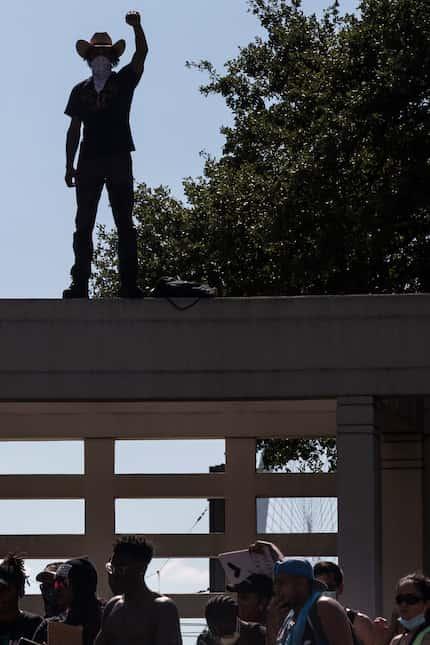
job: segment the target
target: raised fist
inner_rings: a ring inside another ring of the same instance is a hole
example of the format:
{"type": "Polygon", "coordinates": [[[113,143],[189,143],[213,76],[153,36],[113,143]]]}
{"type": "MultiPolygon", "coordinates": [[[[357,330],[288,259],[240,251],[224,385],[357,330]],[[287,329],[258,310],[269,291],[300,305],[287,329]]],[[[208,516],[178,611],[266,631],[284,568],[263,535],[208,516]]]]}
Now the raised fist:
{"type": "Polygon", "coordinates": [[[129,11],[126,16],[126,20],[127,24],[133,27],[139,26],[141,23],[141,17],[139,12],[137,11],[129,11]]]}

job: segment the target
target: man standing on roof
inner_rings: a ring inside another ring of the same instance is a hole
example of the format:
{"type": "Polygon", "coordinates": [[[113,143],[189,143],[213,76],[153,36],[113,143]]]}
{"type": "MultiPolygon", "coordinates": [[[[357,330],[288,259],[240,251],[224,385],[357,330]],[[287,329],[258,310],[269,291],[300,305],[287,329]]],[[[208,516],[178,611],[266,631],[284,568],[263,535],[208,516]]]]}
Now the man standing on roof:
{"type": "Polygon", "coordinates": [[[72,120],[67,134],[66,153],[66,174],[65,179],[67,186],[76,188],[77,202],[76,228],[73,244],[75,260],[71,273],[73,283],[62,293],[65,299],[88,298],[88,284],[91,273],[93,246],[92,236],[99,202],[104,184],[106,186],[118,234],[119,269],[121,284],[119,295],[126,298],[140,298],[144,295],[137,285],[137,247],[136,232],[133,222],[134,190],[131,152],[135,150],[129,122],[131,106],[134,92],[142,76],[148,51],[148,47],[139,12],[134,11],[127,13],[126,22],[134,29],[136,48],[131,63],[125,66],[117,73],[112,70],[118,63],[126,47],[125,40],[120,40],[114,44],[108,33],[95,33],[90,42],[79,40],[76,44],[77,53],[88,63],[92,73],[90,78],[74,87],[65,111],[72,120]],[[74,164],[80,141],[82,125],[85,126],[76,170],[74,164]]]}

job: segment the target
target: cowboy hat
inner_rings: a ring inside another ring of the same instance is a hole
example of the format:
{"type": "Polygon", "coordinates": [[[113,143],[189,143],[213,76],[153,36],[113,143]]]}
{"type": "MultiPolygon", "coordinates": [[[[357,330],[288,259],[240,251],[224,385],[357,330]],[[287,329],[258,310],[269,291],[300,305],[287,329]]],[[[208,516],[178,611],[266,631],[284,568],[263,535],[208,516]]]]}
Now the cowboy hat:
{"type": "Polygon", "coordinates": [[[86,59],[90,50],[94,48],[99,49],[110,50],[119,58],[124,52],[126,48],[126,43],[123,39],[113,44],[112,40],[108,33],[104,32],[94,34],[90,41],[90,42],[83,40],[78,40],[76,44],[76,49],[78,53],[82,58],[86,59]]]}

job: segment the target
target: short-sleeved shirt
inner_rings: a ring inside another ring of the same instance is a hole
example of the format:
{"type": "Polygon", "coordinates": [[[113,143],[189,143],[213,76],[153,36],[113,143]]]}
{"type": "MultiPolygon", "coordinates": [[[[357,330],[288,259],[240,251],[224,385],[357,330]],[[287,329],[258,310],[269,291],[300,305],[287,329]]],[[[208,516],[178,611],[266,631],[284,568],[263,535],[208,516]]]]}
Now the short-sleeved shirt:
{"type": "Polygon", "coordinates": [[[33,635],[43,620],[40,616],[24,611],[20,611],[19,616],[12,622],[4,623],[0,622],[0,643],[8,642],[18,642],[20,638],[32,639],[33,635]]]}
{"type": "Polygon", "coordinates": [[[135,89],[141,77],[135,70],[132,64],[128,64],[117,73],[113,71],[99,95],[96,91],[92,77],[80,83],[73,88],[64,113],[72,118],[77,117],[83,122],[84,128],[83,139],[81,147],[81,157],[86,158],[119,154],[135,150],[130,124],[130,110],[135,89]]]}

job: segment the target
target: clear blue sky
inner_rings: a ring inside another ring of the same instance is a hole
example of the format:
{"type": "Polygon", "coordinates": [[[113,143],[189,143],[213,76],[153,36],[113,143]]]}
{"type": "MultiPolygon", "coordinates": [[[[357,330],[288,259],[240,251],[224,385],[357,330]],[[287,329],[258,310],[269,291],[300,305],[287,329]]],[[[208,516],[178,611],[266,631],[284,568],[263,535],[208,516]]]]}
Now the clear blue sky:
{"type": "MultiPolygon", "coordinates": [[[[64,185],[64,141],[68,120],[63,113],[71,88],[89,74],[74,50],[77,38],[90,38],[94,31],[109,31],[114,39],[126,38],[129,47],[122,61],[128,62],[133,50],[133,33],[123,20],[129,9],[141,10],[150,47],[145,75],[136,93],[132,117],[132,124],[137,150],[134,157],[135,178],[152,186],[167,183],[178,197],[182,195],[181,182],[183,177],[200,175],[202,168],[201,149],[217,156],[222,145],[219,127],[229,122],[230,115],[218,97],[203,98],[197,90],[205,78],[197,72],[185,69],[185,60],[209,59],[220,69],[226,60],[235,56],[240,45],[245,45],[261,32],[255,18],[246,12],[247,0],[148,0],[132,6],[123,0],[75,0],[68,2],[61,0],[24,0],[20,3],[7,2],[2,6],[3,98],[0,132],[2,147],[0,162],[2,217],[0,265],[0,298],[57,298],[67,283],[72,256],[71,247],[75,206],[74,193],[64,185]]],[[[207,566],[205,562],[183,563],[171,562],[169,577],[175,590],[197,590],[207,585],[207,566]]],[[[19,459],[0,449],[0,472],[17,472],[19,459]]],[[[71,522],[79,528],[81,511],[78,503],[72,512],[55,513],[55,521],[71,522]]],[[[71,463],[79,464],[82,454],[77,446],[73,457],[58,457],[57,470],[64,473],[71,463]]],[[[9,516],[12,523],[24,515],[29,522],[40,514],[33,504],[22,512],[15,510],[9,516]]],[[[329,0],[304,0],[305,10],[319,12],[329,4],[329,0]]],[[[112,223],[105,194],[99,212],[98,222],[112,223]]],[[[173,450],[157,461],[160,473],[176,457],[173,450]]],[[[356,0],[342,0],[341,10],[352,11],[358,6],[356,0]]],[[[44,446],[43,450],[52,464],[55,459],[55,449],[44,446]]],[[[133,469],[133,457],[124,453],[125,468],[133,469]]],[[[191,502],[186,517],[195,520],[196,508],[191,502]]],[[[124,522],[133,522],[133,513],[124,514],[124,522]]],[[[0,533],[8,530],[1,525],[0,533]]]]}
{"type": "MultiPolygon", "coordinates": [[[[239,45],[246,45],[260,30],[255,18],[246,12],[247,0],[148,0],[132,6],[125,0],[75,0],[68,2],[61,0],[25,0],[20,3],[7,2],[2,4],[3,98],[0,131],[2,150],[0,161],[2,212],[0,267],[0,298],[57,298],[68,281],[72,258],[71,245],[75,205],[73,192],[64,185],[64,138],[68,120],[62,113],[72,86],[89,75],[87,69],[75,52],[74,45],[78,38],[89,38],[96,31],[108,31],[114,39],[127,38],[128,50],[122,60],[127,63],[133,48],[133,31],[123,22],[126,11],[132,8],[141,10],[150,47],[150,53],[144,78],[136,93],[132,121],[137,150],[135,157],[135,178],[151,185],[168,184],[180,197],[182,177],[200,175],[202,168],[201,149],[218,155],[222,142],[218,128],[229,121],[229,115],[222,101],[218,97],[205,98],[197,91],[204,78],[198,71],[185,69],[185,61],[207,58],[220,68],[227,59],[235,56],[239,45]]],[[[111,224],[111,215],[104,194],[98,221],[111,224]]],[[[319,12],[329,1],[305,0],[306,10],[319,12]]],[[[352,10],[357,2],[344,0],[343,9],[352,10]]]]}

